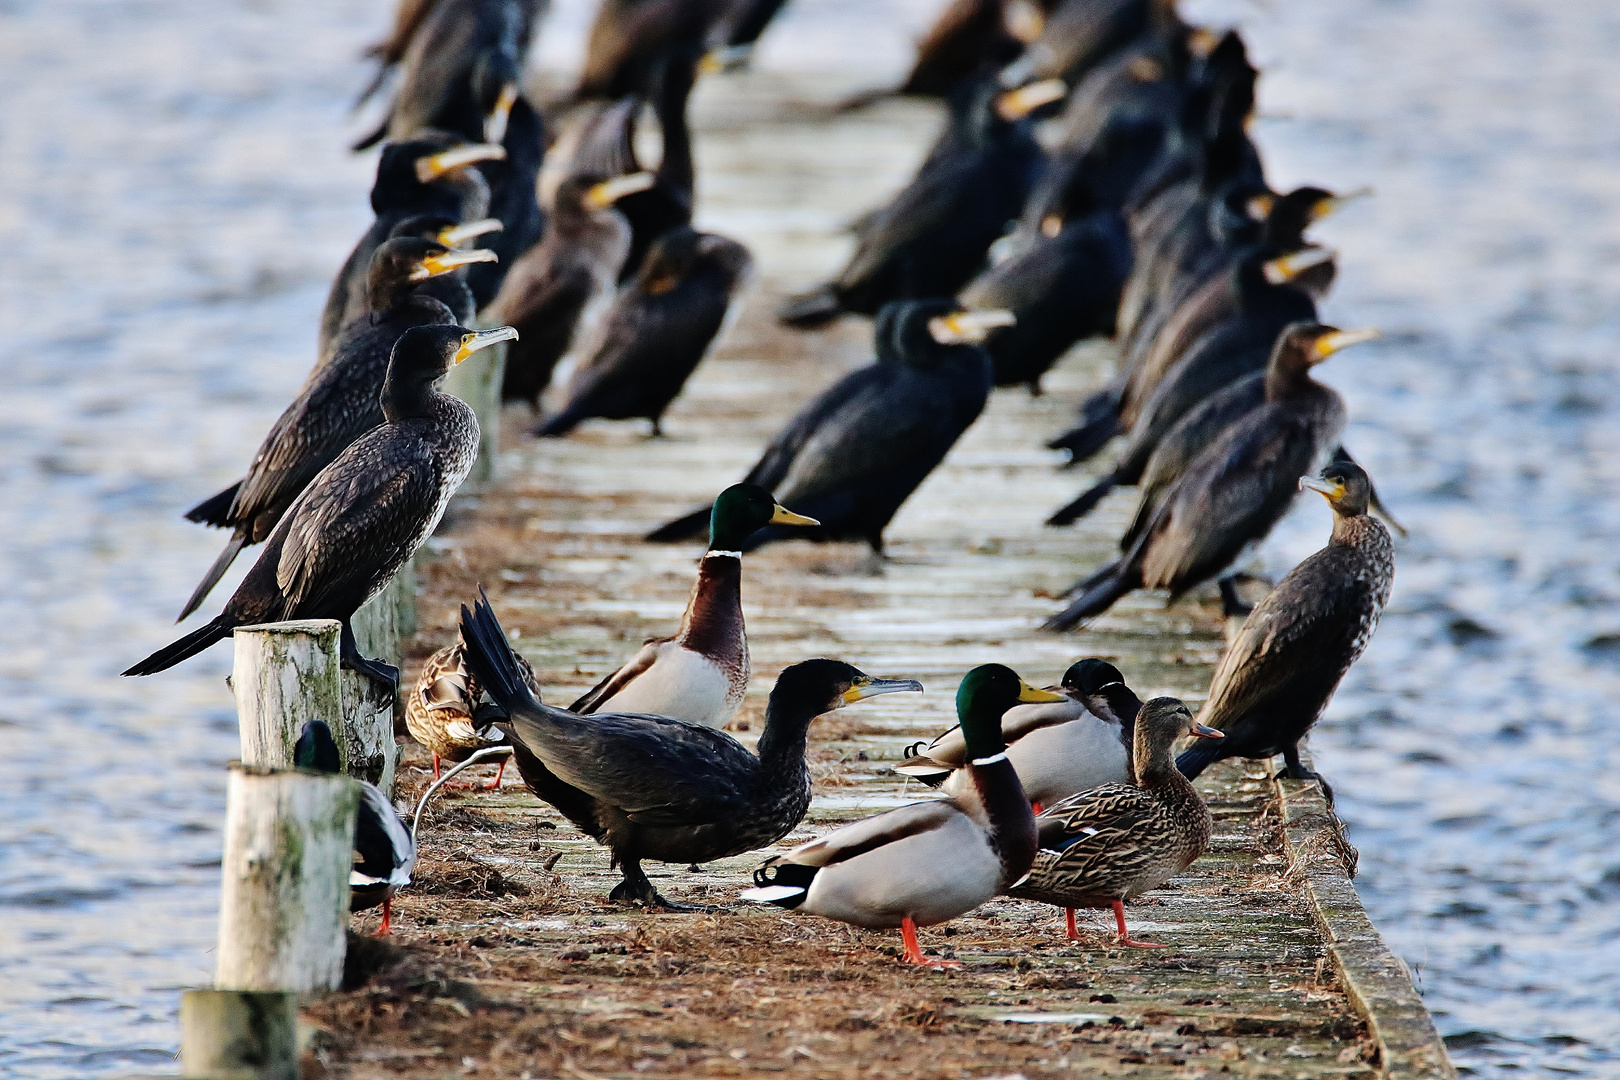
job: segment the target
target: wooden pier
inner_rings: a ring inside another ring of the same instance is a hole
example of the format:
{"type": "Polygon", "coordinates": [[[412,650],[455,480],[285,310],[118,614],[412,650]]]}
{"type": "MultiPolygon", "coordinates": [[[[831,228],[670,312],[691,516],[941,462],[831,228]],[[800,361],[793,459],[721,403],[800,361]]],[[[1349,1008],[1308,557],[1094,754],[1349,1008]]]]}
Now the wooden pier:
{"type": "MultiPolygon", "coordinates": [[[[1118,949],[1102,913],[1081,914],[1082,939],[1066,941],[1060,910],[1005,898],[921,937],[925,949],[964,963],[949,974],[901,966],[898,937],[734,901],[762,853],[689,869],[648,864],[656,885],[670,898],[731,906],[728,915],[656,914],[608,906],[609,856],[509,776],[501,791],[458,790],[438,798],[424,819],[414,885],[397,897],[387,943],[351,936],[349,989],[306,1006],[305,1076],[357,1077],[1096,1077],[1347,1077],[1455,1075],[1408,978],[1365,919],[1347,874],[1354,857],[1313,785],[1275,784],[1265,763],[1227,763],[1199,781],[1217,822],[1211,852],[1170,886],[1131,906],[1132,929],[1164,950],[1118,949]]],[[[836,265],[844,242],[828,225],[874,205],[906,178],[934,129],[931,109],[902,102],[835,119],[822,107],[840,91],[750,75],[703,85],[696,101],[701,223],[751,244],[763,274],[737,325],[666,418],[667,439],[647,440],[644,424],[587,424],[568,440],[522,441],[523,411],[507,411],[497,480],[462,498],[418,565],[417,633],[409,643],[406,684],[426,654],[452,640],[457,609],[482,583],[551,701],[566,704],[626,658],[644,638],[673,631],[692,583],[697,547],[647,546],[638,537],[739,478],[768,438],[808,397],[869,356],[869,327],[858,320],[809,336],[778,329],[770,315],[778,299],[836,265]]],[[[1079,348],[1050,378],[1045,398],[1005,390],[891,526],[886,562],[853,545],[780,544],[745,559],[744,595],[755,678],[735,733],[751,742],[777,671],[811,655],[839,656],[875,675],[922,679],[927,693],[878,698],[818,720],[810,731],[816,802],[785,847],[852,819],[929,794],[888,771],[906,744],[950,726],[955,682],[973,665],[998,660],[1043,685],[1082,655],[1113,659],[1139,693],[1200,699],[1223,644],[1214,591],[1166,609],[1160,595],[1131,596],[1086,632],[1053,637],[1034,630],[1062,588],[1109,556],[1132,502],[1119,494],[1074,530],[1040,525],[1086,478],[1058,471],[1041,444],[1109,365],[1107,345],[1079,348]]],[[[399,794],[415,799],[431,777],[425,751],[408,743],[398,771],[399,794]]]]}

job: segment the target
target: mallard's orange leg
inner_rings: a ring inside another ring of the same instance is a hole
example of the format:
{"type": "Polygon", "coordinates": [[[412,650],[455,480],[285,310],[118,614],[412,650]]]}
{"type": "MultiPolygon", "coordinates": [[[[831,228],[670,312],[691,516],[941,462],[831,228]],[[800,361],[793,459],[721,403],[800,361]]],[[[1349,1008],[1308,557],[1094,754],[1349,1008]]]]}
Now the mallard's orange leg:
{"type": "Polygon", "coordinates": [[[434,781],[438,781],[441,777],[441,764],[439,755],[436,753],[432,754],[433,763],[434,781]]]}
{"type": "Polygon", "coordinates": [[[922,953],[916,935],[916,925],[910,916],[904,916],[902,922],[901,930],[904,944],[904,961],[909,964],[938,968],[958,968],[962,966],[959,962],[927,957],[922,953]]]}
{"type": "Polygon", "coordinates": [[[1112,906],[1116,917],[1119,934],[1120,944],[1129,947],[1140,947],[1157,948],[1166,946],[1160,943],[1151,943],[1133,940],[1129,937],[1126,927],[1123,902],[1119,900],[1114,900],[1112,906]]]}
{"type": "Polygon", "coordinates": [[[1037,815],[1043,813],[1043,805],[1038,801],[1034,801],[1032,804],[1032,812],[1037,815]]]}
{"type": "Polygon", "coordinates": [[[382,921],[380,927],[374,936],[379,937],[386,937],[391,935],[391,897],[384,899],[382,906],[382,921]]]}
{"type": "Polygon", "coordinates": [[[494,790],[500,787],[506,764],[510,759],[510,755],[501,760],[496,776],[491,782],[483,786],[483,790],[494,790]]]}
{"type": "Polygon", "coordinates": [[[1076,923],[1075,908],[1065,908],[1066,926],[1066,937],[1071,940],[1079,938],[1076,923]]]}

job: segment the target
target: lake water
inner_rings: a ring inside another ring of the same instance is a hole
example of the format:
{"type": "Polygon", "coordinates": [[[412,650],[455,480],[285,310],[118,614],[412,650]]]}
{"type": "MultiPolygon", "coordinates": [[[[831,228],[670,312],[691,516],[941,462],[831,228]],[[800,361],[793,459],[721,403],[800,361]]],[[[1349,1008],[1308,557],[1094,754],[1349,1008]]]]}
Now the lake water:
{"type": "MultiPolygon", "coordinates": [[[[1600,0],[1342,0],[1304,4],[1188,0],[1189,16],[1243,26],[1264,74],[1257,136],[1277,187],[1306,181],[1378,192],[1318,229],[1341,253],[1341,278],[1324,316],[1340,325],[1382,325],[1387,339],[1336,358],[1322,372],[1351,402],[1350,444],[1409,528],[1390,613],[1314,741],[1363,856],[1359,887],[1378,925],[1411,968],[1459,1062],[1481,1075],[1620,1073],[1620,792],[1610,706],[1620,688],[1620,545],[1615,372],[1620,326],[1620,77],[1620,11],[1600,0]]],[[[366,223],[371,162],[342,149],[363,124],[345,112],[367,73],[356,56],[391,17],[381,0],[0,0],[0,291],[8,408],[0,430],[0,748],[10,773],[0,798],[0,1076],[77,1077],[172,1068],[177,990],[211,975],[225,761],[237,751],[224,648],[151,680],[118,680],[116,671],[173,635],[168,622],[221,540],[178,519],[181,509],[232,479],[310,366],[317,315],[331,274],[366,223]]],[[[793,0],[759,58],[762,69],[857,68],[879,84],[900,70],[934,0],[793,0]]],[[[557,69],[575,64],[591,4],[560,0],[543,31],[538,61],[557,69]]],[[[1327,511],[1308,504],[1278,532],[1266,555],[1278,572],[1322,543],[1327,511]]]]}

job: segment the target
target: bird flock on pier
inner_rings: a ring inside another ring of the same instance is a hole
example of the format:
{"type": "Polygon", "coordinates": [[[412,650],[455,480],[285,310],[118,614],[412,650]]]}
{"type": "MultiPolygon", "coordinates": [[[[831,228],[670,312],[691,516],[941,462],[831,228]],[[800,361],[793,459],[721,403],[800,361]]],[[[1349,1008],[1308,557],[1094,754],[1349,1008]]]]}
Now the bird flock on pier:
{"type": "MultiPolygon", "coordinates": [[[[839,319],[870,319],[873,361],[830,383],[785,424],[738,483],[646,536],[649,543],[707,543],[680,627],[643,647],[567,709],[548,701],[485,596],[467,597],[458,631],[404,688],[393,665],[362,653],[351,623],[433,533],[480,452],[479,416],[440,385],[453,367],[491,345],[505,349],[500,396],[531,413],[529,438],[564,438],[588,421],[660,421],[731,318],[755,262],[743,243],[696,227],[690,98],[696,82],[742,67],[784,0],[601,0],[577,86],[540,102],[527,80],[546,0],[402,0],[366,96],[391,95],[378,125],[355,149],[380,145],[370,200],[375,218],[337,274],[320,321],[315,365],[236,482],[184,514],[228,537],[180,616],[193,614],[245,549],[258,556],[218,616],[128,669],[128,676],[159,673],[252,624],[312,618],[341,622],[341,664],[402,698],[409,732],[440,764],[507,747],[525,786],[606,848],[623,876],[610,899],[651,909],[689,909],[657,892],[642,862],[701,863],[770,847],[801,824],[813,797],[805,746],[815,717],[921,683],[871,675],[842,659],[806,658],[779,673],[753,750],[726,733],[752,677],[740,595],[744,554],[768,542],[864,542],[880,558],[891,519],[979,417],[992,393],[1041,393],[1045,374],[1079,341],[1112,338],[1118,367],[1048,443],[1072,467],[1109,453],[1111,463],[1047,524],[1068,527],[1119,489],[1136,488],[1138,503],[1113,560],[1076,581],[1046,629],[1080,628],[1134,589],[1180,596],[1214,583],[1228,615],[1242,618],[1198,712],[1171,697],[1141,701],[1115,665],[1086,657],[1045,690],[996,663],[966,671],[955,696],[959,726],[910,748],[895,768],[941,794],[849,825],[766,859],[741,899],[903,934],[907,961],[931,964],[915,934],[1006,894],[1073,910],[1111,909],[1128,946],[1124,903],[1180,874],[1209,847],[1210,815],[1190,781],[1216,760],[1284,756],[1287,775],[1313,781],[1298,746],[1369,641],[1390,593],[1396,524],[1345,447],[1346,405],[1314,369],[1377,331],[1324,325],[1316,308],[1336,277],[1335,253],[1309,240],[1310,226],[1360,193],[1272,189],[1250,132],[1257,75],[1240,34],[1187,24],[1173,0],[950,0],[902,83],[843,103],[856,110],[891,94],[940,99],[945,123],[910,183],[856,222],[853,251],[838,273],[781,303],[780,324],[809,335],[839,319]],[[1256,549],[1305,489],[1322,494],[1333,511],[1332,537],[1249,608],[1240,591],[1256,549]],[[642,164],[649,118],[662,148],[655,169],[642,164]]],[[[381,794],[361,803],[354,907],[382,904],[409,878],[415,843],[381,794]]],[[[335,769],[330,733],[316,725],[299,742],[298,763],[335,769]]]]}

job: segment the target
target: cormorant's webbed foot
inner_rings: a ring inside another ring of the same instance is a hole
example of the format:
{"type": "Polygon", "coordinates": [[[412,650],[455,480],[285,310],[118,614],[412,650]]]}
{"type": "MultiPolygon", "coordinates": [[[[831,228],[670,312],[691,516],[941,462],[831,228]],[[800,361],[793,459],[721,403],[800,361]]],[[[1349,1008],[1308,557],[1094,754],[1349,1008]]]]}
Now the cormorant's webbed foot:
{"type": "Polygon", "coordinates": [[[1277,774],[1279,778],[1287,778],[1305,782],[1314,780],[1320,785],[1327,805],[1331,809],[1335,802],[1333,790],[1327,781],[1318,773],[1304,766],[1300,760],[1297,746],[1284,750],[1285,768],[1277,774]]]}
{"type": "Polygon", "coordinates": [[[670,901],[662,896],[637,866],[626,866],[624,879],[609,893],[608,901],[628,906],[637,906],[649,909],[659,908],[672,913],[693,913],[716,914],[723,913],[729,909],[712,905],[686,904],[670,901]]]}
{"type": "Polygon", "coordinates": [[[391,695],[397,695],[399,687],[399,669],[380,660],[374,660],[363,657],[360,653],[352,631],[347,622],[344,622],[340,637],[340,667],[354,671],[376,682],[380,689],[391,695]]]}
{"type": "Polygon", "coordinates": [[[1245,604],[1237,592],[1235,577],[1222,577],[1218,582],[1223,608],[1223,614],[1228,617],[1246,617],[1252,610],[1252,605],[1245,604]]]}

